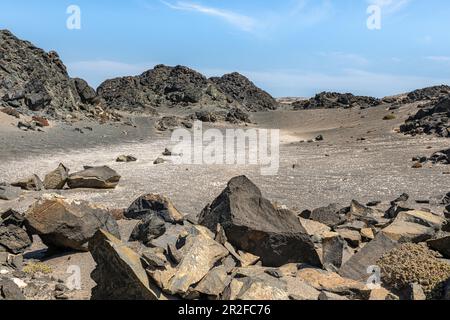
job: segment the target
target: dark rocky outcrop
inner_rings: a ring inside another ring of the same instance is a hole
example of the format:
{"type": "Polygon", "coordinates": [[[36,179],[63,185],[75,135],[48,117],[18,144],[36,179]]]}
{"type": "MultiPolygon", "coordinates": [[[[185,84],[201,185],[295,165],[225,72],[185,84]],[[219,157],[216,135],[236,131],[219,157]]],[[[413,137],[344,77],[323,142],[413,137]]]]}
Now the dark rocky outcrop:
{"type": "Polygon", "coordinates": [[[450,116],[450,95],[448,95],[435,102],[429,103],[417,112],[417,113],[406,120],[405,124],[400,127],[400,131],[405,134],[416,135],[423,134],[436,135],[442,137],[450,137],[450,124],[449,120],[450,116]]]}
{"type": "Polygon", "coordinates": [[[236,72],[228,74],[221,77],[214,77],[210,80],[217,85],[221,91],[225,93],[230,100],[237,101],[246,111],[259,111],[274,110],[278,108],[278,103],[273,97],[266,92],[260,89],[246,77],[236,72]]]}
{"type": "Polygon", "coordinates": [[[302,262],[317,266],[321,265],[319,257],[310,238],[298,219],[292,212],[285,210],[277,210],[267,199],[263,198],[260,190],[245,176],[232,178],[225,190],[215,199],[213,203],[205,208],[200,215],[199,223],[215,231],[218,223],[222,225],[230,243],[239,249],[260,256],[263,264],[267,266],[279,266],[291,262],[302,262]]]}
{"type": "Polygon", "coordinates": [[[258,88],[246,78],[236,73],[217,78],[208,79],[201,74],[189,68],[182,66],[170,67],[158,64],[154,69],[149,70],[138,76],[117,78],[106,81],[99,86],[97,93],[105,101],[108,108],[133,111],[144,111],[154,113],[161,107],[198,108],[205,108],[210,111],[223,109],[238,108],[249,111],[270,110],[275,109],[278,104],[270,95],[258,88]]]}
{"type": "Polygon", "coordinates": [[[44,114],[55,118],[64,119],[68,113],[76,112],[83,113],[91,107],[86,104],[93,101],[92,90],[82,79],[74,79],[70,78],[64,65],[55,51],[46,52],[27,41],[20,40],[7,30],[0,30],[0,106],[10,107],[25,114],[36,113],[44,114]]]}
{"type": "Polygon", "coordinates": [[[430,100],[434,100],[450,94],[450,86],[444,85],[440,85],[442,86],[436,86],[415,90],[409,93],[405,99],[403,99],[403,103],[410,103],[430,100]]]}
{"type": "Polygon", "coordinates": [[[358,96],[348,93],[323,92],[318,94],[314,97],[308,100],[301,100],[294,103],[292,105],[295,110],[312,109],[323,109],[346,108],[351,108],[355,107],[366,108],[377,106],[381,104],[381,100],[372,97],[358,96]]]}

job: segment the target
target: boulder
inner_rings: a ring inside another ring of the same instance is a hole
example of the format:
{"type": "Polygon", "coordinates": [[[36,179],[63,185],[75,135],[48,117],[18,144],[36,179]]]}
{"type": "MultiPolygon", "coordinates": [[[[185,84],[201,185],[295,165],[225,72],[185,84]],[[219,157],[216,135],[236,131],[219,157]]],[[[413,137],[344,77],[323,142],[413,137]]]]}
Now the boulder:
{"type": "Polygon", "coordinates": [[[339,274],[344,277],[363,282],[367,281],[370,275],[368,272],[369,267],[377,265],[377,261],[386,253],[399,245],[397,241],[392,240],[380,232],[372,241],[367,244],[358,252],[354,255],[343,265],[339,271],[339,274]]]}
{"type": "Polygon", "coordinates": [[[143,218],[143,220],[138,223],[133,230],[131,235],[129,241],[138,241],[147,246],[151,246],[151,241],[163,235],[166,231],[165,223],[163,219],[156,215],[148,215],[143,218]]]}
{"type": "Polygon", "coordinates": [[[96,286],[92,290],[91,300],[167,300],[169,297],[165,295],[154,285],[149,280],[145,270],[142,265],[141,257],[135,252],[126,246],[118,239],[109,233],[103,230],[99,230],[89,242],[89,250],[96,263],[96,267],[91,274],[91,278],[96,282],[96,286]]]}
{"type": "Polygon", "coordinates": [[[147,216],[155,215],[161,218],[166,222],[174,224],[178,224],[183,222],[184,218],[183,216],[176,208],[168,198],[164,196],[156,194],[147,194],[136,199],[130,206],[125,213],[125,217],[129,219],[142,219],[147,216]]]}
{"type": "Polygon", "coordinates": [[[42,198],[31,206],[26,213],[26,228],[30,233],[39,235],[43,242],[49,247],[87,251],[87,246],[88,242],[99,229],[103,229],[117,237],[120,238],[117,222],[108,212],[105,208],[94,206],[84,201],[73,201],[62,198],[50,196],[42,198]]]}
{"type": "Polygon", "coordinates": [[[415,242],[417,243],[431,239],[436,232],[441,229],[446,222],[446,219],[440,217],[428,212],[414,210],[412,211],[403,211],[399,213],[393,223],[381,231],[389,237],[400,242],[415,242]]]}
{"type": "Polygon", "coordinates": [[[0,279],[0,300],[12,300],[16,301],[21,300],[26,300],[20,288],[12,280],[8,279],[0,279]]]}
{"type": "Polygon", "coordinates": [[[338,229],[336,232],[345,240],[346,240],[351,247],[356,248],[359,246],[362,240],[361,234],[357,231],[356,230],[344,229],[338,229]]]}
{"type": "Polygon", "coordinates": [[[342,266],[344,258],[344,248],[346,247],[346,243],[339,234],[334,236],[323,238],[322,243],[322,262],[325,267],[333,266],[338,269],[342,266]]]}
{"type": "Polygon", "coordinates": [[[55,170],[51,172],[46,175],[43,184],[45,189],[50,190],[59,190],[63,189],[65,185],[69,175],[69,169],[66,168],[63,164],[59,164],[58,168],[55,170]]]}
{"type": "Polygon", "coordinates": [[[69,188],[73,189],[78,188],[110,189],[112,189],[116,187],[121,177],[117,172],[110,168],[106,166],[100,167],[85,167],[85,170],[71,174],[67,181],[69,188]]]}
{"type": "Polygon", "coordinates": [[[317,290],[321,291],[325,291],[341,295],[348,296],[353,296],[355,295],[359,297],[366,295],[368,291],[369,291],[364,282],[360,282],[342,277],[338,274],[333,272],[310,268],[305,268],[298,271],[297,277],[305,282],[317,290]]]}
{"type": "Polygon", "coordinates": [[[11,253],[16,254],[24,253],[26,249],[28,249],[32,244],[32,240],[31,238],[24,229],[20,227],[13,224],[6,224],[2,223],[0,226],[0,252],[3,247],[6,251],[11,253]]]}
{"type": "Polygon", "coordinates": [[[15,187],[18,187],[24,190],[35,191],[39,191],[43,189],[43,183],[40,178],[36,175],[32,175],[31,177],[12,183],[11,185],[15,187]]]}
{"type": "Polygon", "coordinates": [[[346,219],[344,215],[343,216],[344,211],[343,207],[338,204],[331,204],[328,206],[315,209],[307,216],[305,218],[322,223],[330,227],[334,227],[341,224],[345,223],[346,219]]]}
{"type": "Polygon", "coordinates": [[[200,227],[192,227],[196,229],[194,233],[186,239],[186,243],[182,249],[182,253],[183,257],[177,266],[176,271],[168,283],[167,291],[173,294],[178,294],[182,295],[186,294],[191,286],[200,282],[216,264],[217,262],[226,257],[229,253],[227,249],[215,241],[200,227]]]}
{"type": "Polygon", "coordinates": [[[137,160],[137,158],[131,155],[122,155],[118,157],[117,156],[116,162],[136,162],[137,160]]]}
{"type": "Polygon", "coordinates": [[[446,234],[427,241],[428,246],[432,249],[442,254],[445,258],[450,259],[450,233],[446,234]]]}
{"type": "Polygon", "coordinates": [[[0,200],[4,200],[8,201],[17,199],[22,194],[22,190],[21,188],[8,185],[0,185],[0,200]]]}
{"type": "Polygon", "coordinates": [[[241,176],[232,179],[225,190],[212,203],[203,210],[199,218],[199,223],[215,231],[218,223],[222,225],[230,243],[239,250],[251,253],[260,257],[263,265],[276,267],[292,262],[302,262],[317,266],[321,265],[320,259],[309,236],[297,217],[292,212],[285,210],[277,210],[270,201],[262,197],[261,191],[245,176],[241,176]]]}
{"type": "Polygon", "coordinates": [[[195,286],[195,291],[201,294],[209,296],[217,299],[222,293],[231,281],[231,277],[228,275],[226,266],[218,266],[209,271],[207,275],[201,280],[199,284],[195,286]]]}

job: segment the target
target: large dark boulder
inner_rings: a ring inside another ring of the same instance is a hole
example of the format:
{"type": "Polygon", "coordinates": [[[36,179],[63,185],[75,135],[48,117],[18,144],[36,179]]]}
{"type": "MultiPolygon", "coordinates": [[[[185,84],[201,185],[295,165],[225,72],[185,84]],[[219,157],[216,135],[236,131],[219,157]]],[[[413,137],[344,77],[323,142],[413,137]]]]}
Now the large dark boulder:
{"type": "Polygon", "coordinates": [[[292,212],[285,210],[277,210],[272,203],[263,197],[260,190],[246,176],[240,176],[232,179],[225,190],[208,206],[203,210],[199,218],[199,223],[207,227],[215,233],[217,224],[221,224],[230,243],[238,249],[251,253],[260,257],[263,265],[276,267],[293,262],[301,262],[320,267],[321,262],[312,242],[299,220],[292,212]]]}
{"type": "Polygon", "coordinates": [[[68,178],[67,183],[70,189],[81,188],[106,189],[112,189],[116,187],[121,177],[116,171],[106,166],[100,167],[85,167],[85,170],[71,174],[68,178]]]}
{"type": "Polygon", "coordinates": [[[148,194],[140,197],[133,202],[130,206],[125,213],[125,217],[129,219],[142,219],[147,216],[151,216],[155,215],[161,218],[166,222],[171,223],[181,223],[184,219],[182,214],[181,214],[167,197],[161,195],[155,194],[148,194]]]}
{"type": "Polygon", "coordinates": [[[53,197],[55,198],[44,198],[38,201],[29,208],[26,214],[26,227],[29,232],[33,234],[37,234],[48,247],[63,249],[69,249],[81,251],[87,251],[87,243],[99,229],[103,229],[119,238],[121,238],[116,220],[112,217],[106,209],[94,206],[84,201],[72,201],[62,198],[53,197]]]}

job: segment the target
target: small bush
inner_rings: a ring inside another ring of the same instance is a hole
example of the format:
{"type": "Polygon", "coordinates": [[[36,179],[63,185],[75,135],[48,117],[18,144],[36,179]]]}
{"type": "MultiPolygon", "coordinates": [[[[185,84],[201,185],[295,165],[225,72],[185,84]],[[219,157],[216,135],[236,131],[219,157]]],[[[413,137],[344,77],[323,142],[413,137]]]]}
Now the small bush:
{"type": "Polygon", "coordinates": [[[24,272],[30,275],[33,275],[37,273],[49,274],[53,272],[52,268],[49,266],[43,263],[30,263],[23,268],[23,272],[24,272]]]}
{"type": "Polygon", "coordinates": [[[393,114],[388,114],[390,115],[386,115],[383,119],[384,120],[392,120],[396,119],[396,116],[393,114]]]}

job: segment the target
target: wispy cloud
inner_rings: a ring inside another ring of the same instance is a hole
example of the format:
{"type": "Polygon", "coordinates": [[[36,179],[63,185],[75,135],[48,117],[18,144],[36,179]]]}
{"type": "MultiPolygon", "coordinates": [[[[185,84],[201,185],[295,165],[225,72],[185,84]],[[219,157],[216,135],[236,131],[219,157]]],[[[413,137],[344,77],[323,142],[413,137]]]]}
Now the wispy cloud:
{"type": "Polygon", "coordinates": [[[336,62],[340,62],[353,65],[366,65],[370,62],[369,61],[368,59],[360,55],[352,53],[338,52],[320,52],[319,55],[326,58],[333,60],[336,62]]]}
{"type": "Polygon", "coordinates": [[[218,8],[210,7],[199,4],[187,2],[178,1],[174,3],[170,3],[165,1],[160,1],[164,4],[171,9],[175,10],[196,12],[202,14],[219,18],[236,27],[244,31],[250,32],[254,30],[258,24],[256,20],[249,16],[241,14],[228,10],[218,8]]]}
{"type": "Polygon", "coordinates": [[[93,60],[89,61],[78,61],[66,63],[71,77],[79,77],[88,81],[91,86],[96,87],[98,86],[107,79],[123,76],[137,75],[153,67],[156,63],[131,64],[122,62],[107,60],[93,60]]]}
{"type": "Polygon", "coordinates": [[[384,12],[389,14],[393,14],[400,11],[410,4],[412,0],[367,0],[369,4],[374,5],[376,5],[382,8],[384,12]]]}
{"type": "Polygon", "coordinates": [[[429,60],[434,62],[449,63],[450,63],[450,56],[429,56],[424,58],[427,60],[429,60]]]}

